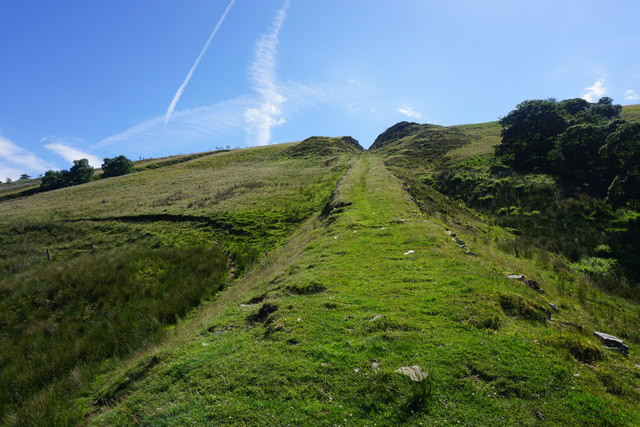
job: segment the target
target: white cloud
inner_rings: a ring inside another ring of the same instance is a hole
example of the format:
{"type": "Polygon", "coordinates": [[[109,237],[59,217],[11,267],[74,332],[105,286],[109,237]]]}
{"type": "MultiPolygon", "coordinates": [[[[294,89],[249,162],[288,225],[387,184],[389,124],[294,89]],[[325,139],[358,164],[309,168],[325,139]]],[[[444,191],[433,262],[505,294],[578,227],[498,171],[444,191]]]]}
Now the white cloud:
{"type": "Polygon", "coordinates": [[[414,118],[419,119],[423,117],[422,113],[417,112],[410,107],[406,107],[404,108],[399,108],[398,111],[404,115],[410,118],[414,118]]]}
{"type": "MultiPolygon", "coordinates": [[[[228,145],[237,146],[236,141],[242,139],[242,132],[246,130],[246,112],[262,100],[256,95],[246,95],[206,106],[175,111],[169,123],[164,126],[164,116],[158,116],[111,136],[107,137],[90,147],[90,151],[103,153],[108,156],[123,154],[132,159],[140,157],[159,157],[172,154],[196,152],[228,145]]],[[[289,82],[280,85],[279,90],[288,101],[281,108],[282,114],[293,115],[313,107],[327,98],[331,88],[318,85],[314,86],[293,82],[289,82]]]]}
{"type": "Polygon", "coordinates": [[[164,120],[166,126],[183,92],[194,72],[197,66],[201,60],[222,23],[236,0],[231,0],[223,14],[219,19],[217,23],[201,51],[196,59],[182,84],[177,91],[168,108],[164,120]]]}
{"type": "Polygon", "coordinates": [[[41,159],[33,153],[20,147],[12,141],[4,137],[0,136],[0,179],[4,180],[8,178],[15,180],[19,178],[21,174],[26,173],[36,175],[41,173],[49,169],[55,169],[55,167],[41,159]]]}
{"type": "Polygon", "coordinates": [[[640,97],[634,90],[630,89],[626,91],[624,95],[626,100],[636,100],[640,99],[640,97]]]}
{"type": "Polygon", "coordinates": [[[270,142],[272,128],[286,121],[285,116],[294,115],[335,97],[344,90],[338,91],[335,87],[313,83],[309,84],[290,81],[286,82],[277,82],[275,60],[279,30],[283,23],[288,1],[277,14],[270,30],[259,39],[255,47],[255,59],[249,70],[249,78],[255,93],[234,98],[211,105],[176,111],[172,115],[170,121],[165,125],[165,116],[157,116],[114,135],[104,138],[89,148],[94,152],[100,152],[108,156],[123,154],[133,159],[140,157],[157,157],[174,154],[202,151],[220,146],[237,146],[236,142],[245,130],[248,134],[247,141],[249,145],[264,145],[270,142]]]}
{"type": "Polygon", "coordinates": [[[79,150],[66,144],[59,142],[47,144],[44,147],[56,153],[62,157],[69,162],[73,162],[73,160],[77,160],[85,158],[88,160],[90,165],[95,168],[101,168],[102,161],[96,156],[79,150]]]}
{"type": "Polygon", "coordinates": [[[286,122],[280,106],[288,100],[278,90],[276,71],[276,57],[279,40],[279,33],[286,17],[286,11],[289,6],[290,2],[286,0],[283,6],[277,13],[270,30],[261,36],[255,47],[255,58],[250,68],[249,75],[253,88],[261,97],[259,106],[250,108],[245,111],[245,120],[249,125],[249,144],[266,145],[271,141],[271,131],[274,126],[280,125],[286,122]]]}
{"type": "Polygon", "coordinates": [[[589,102],[597,102],[599,99],[607,94],[607,90],[604,86],[604,78],[601,78],[594,83],[593,86],[586,88],[587,93],[583,94],[582,98],[589,102]]]}
{"type": "Polygon", "coordinates": [[[114,135],[107,137],[89,148],[95,151],[123,154],[131,158],[146,157],[155,157],[173,154],[200,151],[220,145],[226,145],[226,136],[244,127],[244,111],[249,106],[251,101],[249,97],[239,97],[212,105],[177,111],[173,114],[171,121],[165,126],[163,116],[157,116],[114,135]]]}

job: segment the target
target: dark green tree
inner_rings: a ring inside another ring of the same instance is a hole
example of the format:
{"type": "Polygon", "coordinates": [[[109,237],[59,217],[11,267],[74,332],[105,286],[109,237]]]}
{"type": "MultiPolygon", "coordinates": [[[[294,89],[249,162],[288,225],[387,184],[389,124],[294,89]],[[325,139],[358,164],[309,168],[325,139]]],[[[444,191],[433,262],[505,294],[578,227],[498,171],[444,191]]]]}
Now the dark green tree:
{"type": "Polygon", "coordinates": [[[611,120],[616,118],[620,118],[620,114],[622,110],[622,106],[617,104],[613,104],[613,100],[608,97],[604,97],[599,100],[597,104],[593,104],[592,108],[597,116],[607,120],[611,120]]]}
{"type": "Polygon", "coordinates": [[[608,188],[615,176],[615,165],[611,164],[611,159],[603,157],[599,150],[605,145],[608,135],[624,122],[620,121],[614,121],[606,125],[582,124],[572,126],[559,136],[554,149],[549,152],[549,159],[552,172],[574,182],[581,184],[588,184],[595,193],[602,197],[606,196],[608,188]]]}
{"type": "Polygon", "coordinates": [[[104,158],[104,161],[102,165],[103,177],[111,177],[123,175],[127,174],[131,172],[134,166],[133,162],[123,155],[112,158],[104,158]]]}
{"type": "Polygon", "coordinates": [[[24,173],[20,176],[19,180],[27,180],[31,178],[28,174],[24,173]]]}
{"type": "Polygon", "coordinates": [[[56,171],[50,170],[45,172],[45,174],[42,178],[40,188],[47,190],[51,190],[64,187],[69,185],[68,175],[69,171],[56,171]]]}
{"type": "Polygon", "coordinates": [[[94,168],[90,166],[87,159],[82,159],[78,160],[74,160],[72,166],[69,171],[69,185],[76,185],[88,182],[92,179],[94,172],[94,168]]]}
{"type": "Polygon", "coordinates": [[[546,171],[550,168],[547,155],[554,147],[556,138],[567,128],[568,123],[561,113],[554,99],[547,100],[532,100],[524,101],[500,121],[502,128],[502,143],[495,148],[496,156],[512,168],[528,171],[546,171]]]}
{"type": "Polygon", "coordinates": [[[608,198],[611,203],[618,206],[624,205],[626,202],[640,203],[640,122],[633,122],[631,123],[625,123],[621,125],[607,137],[606,144],[601,149],[600,153],[604,158],[608,160],[615,177],[608,190],[608,198]]]}
{"type": "Polygon", "coordinates": [[[590,110],[591,106],[589,102],[582,98],[574,98],[561,101],[558,106],[567,118],[575,120],[577,116],[581,115],[590,110]]]}

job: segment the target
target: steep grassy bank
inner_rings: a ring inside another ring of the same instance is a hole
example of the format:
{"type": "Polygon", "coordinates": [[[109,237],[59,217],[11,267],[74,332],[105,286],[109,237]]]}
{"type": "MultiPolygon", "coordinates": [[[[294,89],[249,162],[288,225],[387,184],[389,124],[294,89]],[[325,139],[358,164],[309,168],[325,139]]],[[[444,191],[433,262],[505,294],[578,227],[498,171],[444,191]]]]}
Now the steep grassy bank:
{"type": "Polygon", "coordinates": [[[630,359],[605,351],[589,332],[597,327],[622,335],[624,327],[633,332],[640,326],[637,306],[618,298],[608,297],[576,276],[542,268],[534,262],[502,254],[492,241],[476,241],[463,230],[461,235],[478,257],[459,247],[438,219],[422,213],[376,155],[365,154],[352,167],[333,196],[330,208],[309,220],[282,249],[275,251],[268,260],[203,310],[185,340],[169,345],[154,356],[163,360],[128,382],[129,372],[138,372],[143,361],[105,377],[86,398],[86,402],[97,401],[90,424],[226,424],[233,425],[386,424],[534,424],[538,423],[612,425],[633,423],[638,417],[637,335],[630,339],[632,350],[630,359]],[[547,291],[544,295],[505,277],[506,272],[523,273],[536,278],[547,291]],[[415,383],[395,371],[399,368],[417,364],[429,374],[426,383],[415,383]],[[545,311],[550,301],[560,309],[548,322],[545,311]],[[600,313],[616,309],[616,317],[600,318],[600,313]]]}

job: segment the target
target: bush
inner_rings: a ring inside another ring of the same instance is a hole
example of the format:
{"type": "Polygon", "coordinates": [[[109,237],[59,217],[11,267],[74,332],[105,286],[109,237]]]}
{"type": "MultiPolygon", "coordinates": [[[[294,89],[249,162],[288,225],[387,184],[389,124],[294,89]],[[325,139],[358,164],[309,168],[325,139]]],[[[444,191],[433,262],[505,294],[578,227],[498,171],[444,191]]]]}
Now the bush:
{"type": "Polygon", "coordinates": [[[46,171],[44,176],[42,179],[40,188],[46,191],[89,182],[93,178],[94,168],[90,166],[87,159],[82,159],[78,160],[74,160],[73,165],[70,170],[52,171],[53,170],[46,171]]]}
{"type": "Polygon", "coordinates": [[[133,169],[134,165],[133,162],[123,155],[112,158],[104,158],[104,161],[102,165],[103,175],[104,178],[124,175],[130,173],[133,169]]]}

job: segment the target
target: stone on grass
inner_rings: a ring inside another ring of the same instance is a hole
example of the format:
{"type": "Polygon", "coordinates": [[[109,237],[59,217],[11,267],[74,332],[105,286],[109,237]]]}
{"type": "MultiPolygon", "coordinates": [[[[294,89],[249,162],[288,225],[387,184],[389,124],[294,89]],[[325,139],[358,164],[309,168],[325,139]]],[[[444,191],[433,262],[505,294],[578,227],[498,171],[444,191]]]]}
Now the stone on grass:
{"type": "Polygon", "coordinates": [[[627,357],[629,352],[629,348],[623,341],[616,337],[612,335],[600,332],[592,332],[598,337],[599,337],[605,346],[605,348],[610,350],[622,352],[627,357]]]}
{"type": "Polygon", "coordinates": [[[414,253],[414,250],[410,250],[405,253],[404,254],[405,256],[410,254],[414,253]]]}
{"type": "Polygon", "coordinates": [[[404,375],[408,376],[412,381],[418,382],[422,381],[428,377],[427,373],[423,371],[421,367],[417,365],[413,365],[411,366],[407,366],[399,368],[394,372],[404,375]]]}
{"type": "Polygon", "coordinates": [[[372,319],[369,320],[372,322],[384,317],[384,315],[379,314],[375,315],[372,319]]]}

